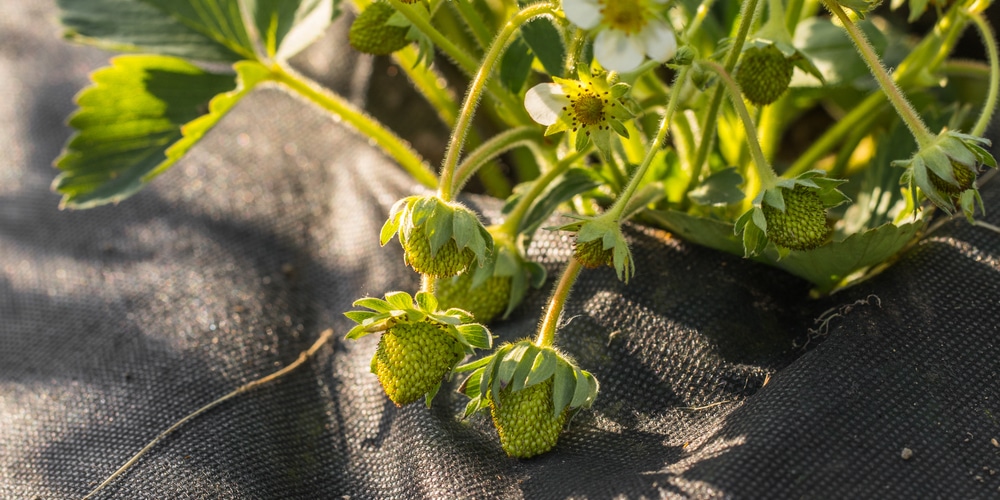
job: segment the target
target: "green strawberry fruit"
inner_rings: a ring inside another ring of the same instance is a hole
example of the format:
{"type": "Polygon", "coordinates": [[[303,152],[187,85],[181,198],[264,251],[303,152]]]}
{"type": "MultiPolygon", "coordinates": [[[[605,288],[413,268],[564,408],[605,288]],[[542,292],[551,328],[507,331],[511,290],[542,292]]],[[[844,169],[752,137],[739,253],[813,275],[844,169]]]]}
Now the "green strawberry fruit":
{"type": "Polygon", "coordinates": [[[387,395],[398,407],[417,401],[433,390],[449,372],[464,356],[463,347],[455,338],[433,323],[423,321],[410,323],[398,323],[387,329],[380,338],[377,349],[372,361],[372,372],[376,374],[387,395]]]}
{"type": "Polygon", "coordinates": [[[385,24],[396,11],[390,4],[384,1],[376,1],[361,12],[351,25],[348,36],[350,45],[360,52],[376,55],[387,55],[403,48],[409,43],[406,38],[408,28],[385,24]]]}
{"type": "Polygon", "coordinates": [[[952,162],[954,176],[958,183],[958,185],[951,184],[943,179],[932,171],[928,169],[928,176],[933,186],[940,192],[954,198],[960,196],[962,192],[973,188],[977,177],[973,170],[963,165],[956,162],[952,162]]]}
{"type": "Polygon", "coordinates": [[[471,313],[476,321],[482,323],[487,323],[505,311],[509,303],[512,284],[512,276],[491,276],[478,286],[472,287],[473,277],[473,272],[466,272],[450,279],[445,279],[438,282],[436,292],[440,305],[444,309],[457,308],[465,310],[471,313]]]}
{"type": "Polygon", "coordinates": [[[796,185],[793,189],[781,188],[785,206],[784,212],[766,203],[762,207],[767,226],[766,232],[767,238],[779,246],[796,250],[806,250],[816,248],[824,242],[828,231],[826,223],[826,211],[817,191],[806,186],[796,185]]]}
{"type": "Polygon", "coordinates": [[[576,242],[574,249],[574,256],[583,266],[591,269],[601,267],[606,265],[610,266],[613,262],[613,248],[603,249],[603,239],[600,238],[582,243],[576,242]]]}
{"type": "Polygon", "coordinates": [[[760,106],[771,104],[779,98],[789,86],[793,74],[794,62],[788,58],[775,45],[768,45],[763,47],[755,46],[746,49],[743,53],[740,65],[736,74],[736,79],[742,89],[744,97],[753,104],[760,106]]]}
{"type": "Polygon", "coordinates": [[[492,418],[498,431],[502,448],[509,456],[517,458],[529,458],[546,452],[554,447],[565,424],[570,410],[565,408],[557,417],[553,417],[553,380],[547,380],[513,393],[510,385],[499,392],[499,401],[494,401],[491,394],[487,397],[492,418]]]}
{"type": "Polygon", "coordinates": [[[460,252],[455,240],[451,239],[441,247],[432,258],[430,238],[425,233],[424,226],[416,226],[403,243],[405,262],[417,272],[435,277],[450,277],[466,271],[476,259],[476,255],[472,249],[465,247],[460,252]]]}

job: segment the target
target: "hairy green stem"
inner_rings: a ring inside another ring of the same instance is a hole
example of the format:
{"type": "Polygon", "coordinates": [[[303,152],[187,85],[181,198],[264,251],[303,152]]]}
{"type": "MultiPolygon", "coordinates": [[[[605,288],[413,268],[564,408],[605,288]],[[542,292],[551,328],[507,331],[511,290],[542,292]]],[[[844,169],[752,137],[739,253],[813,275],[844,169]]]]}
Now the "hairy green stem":
{"type": "MultiPolygon", "coordinates": [[[[918,88],[922,85],[916,77],[924,71],[934,71],[944,63],[944,58],[950,53],[963,29],[961,23],[957,22],[959,4],[957,4],[935,25],[934,33],[944,32],[944,36],[936,35],[925,37],[897,67],[893,75],[901,88],[908,89],[912,86],[918,88]]],[[[797,175],[810,169],[849,134],[853,133],[859,125],[870,119],[873,114],[882,114],[887,103],[887,95],[882,92],[875,92],[868,95],[865,99],[831,127],[800,156],[786,172],[787,176],[797,175]]]]}
{"type": "Polygon", "coordinates": [[[932,142],[935,136],[927,127],[912,105],[906,98],[895,81],[889,74],[864,34],[846,13],[836,0],[823,0],[826,6],[841,22],[858,51],[867,64],[871,72],[895,109],[912,134],[918,145],[922,148],[932,142]]]}
{"type": "Polygon", "coordinates": [[[524,145],[532,146],[538,143],[543,137],[537,126],[523,126],[502,132],[484,143],[467,155],[455,171],[455,179],[454,190],[458,192],[479,169],[498,156],[511,149],[524,145]]]}
{"type": "Polygon", "coordinates": [[[681,100],[680,94],[689,74],[691,66],[685,66],[677,75],[671,88],[668,103],[655,137],[650,143],[647,151],[640,165],[633,174],[627,185],[612,207],[608,210],[607,215],[620,223],[622,214],[637,189],[657,152],[662,148],[668,132],[674,115],[681,100]]]}
{"type": "MultiPolygon", "coordinates": [[[[699,181],[711,147],[716,135],[716,126],[724,90],[716,85],[704,118],[704,123],[702,127],[702,135],[692,169],[692,176],[685,191],[690,191],[699,181]]],[[[725,61],[725,69],[727,73],[733,71],[741,55],[742,49],[753,23],[753,19],[759,0],[746,0],[741,7],[740,22],[737,33],[725,61]]]]}
{"type": "Polygon", "coordinates": [[[558,323],[566,302],[570,295],[571,289],[582,268],[582,264],[574,257],[572,257],[563,272],[549,301],[544,318],[539,328],[537,337],[533,344],[539,347],[551,347],[554,343],[558,323]]]}
{"type": "Polygon", "coordinates": [[[277,64],[270,66],[272,80],[281,84],[342,119],[347,123],[372,140],[379,146],[416,180],[427,187],[432,188],[438,186],[438,181],[430,167],[424,160],[409,144],[379,122],[354,106],[344,98],[326,89],[305,77],[296,73],[290,68],[277,64]]]}
{"type": "Polygon", "coordinates": [[[979,30],[986,48],[990,68],[988,90],[988,94],[981,113],[975,125],[971,130],[971,135],[982,136],[989,125],[997,105],[998,93],[1000,89],[1000,59],[995,36],[991,27],[981,13],[968,12],[968,16],[979,30]]]}
{"type": "Polygon", "coordinates": [[[446,202],[452,200],[456,194],[455,172],[468,129],[485,86],[493,70],[511,39],[525,22],[538,16],[555,13],[555,6],[550,3],[534,3],[524,8],[508,20],[495,39],[483,60],[471,83],[450,140],[442,169],[438,192],[439,197],[446,202]]]}
{"type": "Polygon", "coordinates": [[[585,30],[577,28],[570,37],[570,42],[566,52],[567,56],[564,65],[564,77],[576,74],[576,67],[580,59],[587,38],[585,30]]]}
{"type": "Polygon", "coordinates": [[[762,189],[770,189],[776,185],[778,178],[762,151],[756,131],[756,127],[742,98],[739,86],[722,66],[712,61],[702,63],[716,73],[728,91],[733,105],[743,124],[747,137],[747,141],[761,184],[762,189]]]}

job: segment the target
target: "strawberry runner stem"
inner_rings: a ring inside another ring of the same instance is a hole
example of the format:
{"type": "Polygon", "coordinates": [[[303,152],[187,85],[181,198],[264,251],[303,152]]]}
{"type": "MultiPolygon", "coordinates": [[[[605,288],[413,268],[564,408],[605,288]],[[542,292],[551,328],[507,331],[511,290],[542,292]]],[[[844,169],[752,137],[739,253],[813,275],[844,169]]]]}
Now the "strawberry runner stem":
{"type": "Polygon", "coordinates": [[[896,82],[889,74],[871,45],[863,33],[843,9],[836,0],[822,0],[825,5],[841,22],[862,58],[897,112],[912,134],[919,147],[922,148],[932,142],[935,136],[927,127],[912,105],[903,94],[896,82]]]}
{"type": "MultiPolygon", "coordinates": [[[[454,198],[461,186],[456,183],[455,173],[460,155],[476,108],[490,75],[510,41],[524,23],[538,16],[554,14],[556,8],[552,3],[534,3],[524,8],[509,19],[494,40],[474,76],[461,109],[449,143],[441,174],[441,179],[438,190],[438,196],[444,201],[450,201],[454,198]]],[[[400,0],[392,0],[395,5],[400,0]]]]}

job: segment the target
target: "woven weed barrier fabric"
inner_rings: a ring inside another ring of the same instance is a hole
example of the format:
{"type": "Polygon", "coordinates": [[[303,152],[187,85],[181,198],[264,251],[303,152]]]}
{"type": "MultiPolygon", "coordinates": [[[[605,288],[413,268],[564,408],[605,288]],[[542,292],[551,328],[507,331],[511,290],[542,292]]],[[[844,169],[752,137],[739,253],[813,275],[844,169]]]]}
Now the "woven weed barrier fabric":
{"type": "MultiPolygon", "coordinates": [[[[136,196],[119,205],[78,212],[60,211],[48,186],[56,172],[49,165],[70,133],[61,123],[72,109],[71,96],[107,55],[58,42],[53,6],[0,3],[0,264],[0,499],[79,499],[173,421],[247,382],[288,365],[329,326],[339,335],[310,362],[281,380],[230,400],[170,435],[98,497],[115,499],[212,498],[248,499],[383,498],[1000,498],[1000,235],[961,221],[948,222],[924,238],[880,276],[824,299],[808,300],[809,284],[777,270],[681,241],[660,230],[629,228],[639,274],[625,287],[609,269],[584,272],[567,307],[559,345],[602,382],[594,408],[578,414],[551,453],[523,462],[505,457],[488,417],[458,420],[466,401],[447,384],[429,409],[419,403],[398,409],[385,396],[368,367],[378,336],[344,342],[349,323],[342,315],[358,297],[418,288],[395,242],[380,249],[376,237],[393,201],[418,189],[394,165],[359,136],[278,89],[260,89],[235,108],[183,161],[136,196]]],[[[361,96],[369,63],[336,51],[340,22],[327,39],[296,63],[348,95],[361,96]]],[[[511,319],[494,325],[501,342],[531,336],[544,304],[549,287],[531,293],[511,319]]],[[[567,237],[542,231],[529,252],[554,275],[569,256],[567,237]]],[[[984,187],[989,223],[1000,225],[1000,184],[984,187]]],[[[497,216],[498,201],[469,199],[487,218],[497,216]]]]}

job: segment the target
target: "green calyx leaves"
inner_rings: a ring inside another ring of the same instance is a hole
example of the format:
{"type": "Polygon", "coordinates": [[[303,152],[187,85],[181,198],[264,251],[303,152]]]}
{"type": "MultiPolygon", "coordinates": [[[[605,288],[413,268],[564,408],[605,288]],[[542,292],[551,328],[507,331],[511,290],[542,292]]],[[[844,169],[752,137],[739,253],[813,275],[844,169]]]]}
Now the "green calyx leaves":
{"type": "Polygon", "coordinates": [[[769,242],[773,242],[781,250],[808,250],[823,245],[828,231],[826,227],[825,210],[839,205],[850,200],[837,187],[845,181],[827,178],[824,171],[814,170],[802,174],[792,179],[779,179],[776,185],[761,192],[755,199],[752,208],[739,217],[734,226],[734,233],[742,236],[744,255],[749,257],[761,254],[769,242]]]}
{"type": "Polygon", "coordinates": [[[493,238],[472,211],[460,204],[452,202],[445,202],[434,196],[418,196],[414,195],[398,201],[391,210],[389,218],[381,229],[380,242],[383,247],[396,233],[404,250],[406,262],[418,272],[438,277],[450,277],[466,271],[475,260],[480,267],[485,265],[492,256],[494,247],[493,238]]]}
{"type": "Polygon", "coordinates": [[[76,42],[120,52],[143,53],[113,58],[111,66],[92,73],[93,84],[76,97],[80,108],[68,121],[76,131],[55,165],[62,171],[52,188],[63,195],[62,207],[87,208],[120,201],[137,192],[153,178],[172,166],[248,92],[271,76],[268,65],[288,59],[320,36],[339,13],[337,0],[59,0],[66,37],[76,42]],[[232,64],[237,74],[209,72],[189,61],[232,64]]]}
{"type": "Polygon", "coordinates": [[[893,162],[894,166],[902,167],[907,169],[901,178],[901,184],[909,187],[915,209],[919,206],[917,202],[917,187],[935,205],[950,214],[960,210],[972,222],[977,205],[984,212],[983,202],[976,184],[976,179],[980,166],[997,167],[996,159],[984,148],[990,146],[990,140],[952,131],[944,131],[929,144],[924,146],[908,160],[893,162]]]}
{"type": "Polygon", "coordinates": [[[837,3],[846,8],[848,8],[856,12],[859,17],[863,19],[867,13],[879,6],[882,2],[882,0],[837,0],[837,3]]]}
{"type": "Polygon", "coordinates": [[[551,229],[577,232],[577,237],[575,245],[574,255],[585,267],[595,268],[607,265],[614,267],[619,279],[627,283],[635,272],[634,260],[628,244],[625,239],[618,221],[606,214],[592,218],[574,215],[566,215],[578,221],[551,229]]]}
{"type": "Polygon", "coordinates": [[[471,315],[466,311],[455,308],[442,311],[438,310],[438,300],[433,294],[426,292],[418,292],[415,298],[406,292],[388,292],[383,299],[368,297],[354,301],[353,306],[368,309],[345,312],[345,316],[358,324],[346,334],[345,338],[355,340],[372,333],[384,331],[398,324],[425,322],[434,324],[446,331],[464,346],[467,354],[473,353],[475,349],[487,349],[492,347],[492,336],[488,328],[478,323],[474,323],[471,315]]]}
{"type": "Polygon", "coordinates": [[[472,399],[466,406],[465,417],[469,416],[488,406],[488,399],[500,401],[500,391],[510,386],[511,392],[516,392],[551,379],[553,386],[551,416],[556,417],[568,408],[572,410],[589,407],[595,399],[599,389],[598,381],[592,374],[577,367],[572,360],[550,347],[538,347],[527,340],[501,346],[491,355],[455,368],[456,372],[472,371],[459,390],[472,399]]]}

